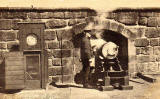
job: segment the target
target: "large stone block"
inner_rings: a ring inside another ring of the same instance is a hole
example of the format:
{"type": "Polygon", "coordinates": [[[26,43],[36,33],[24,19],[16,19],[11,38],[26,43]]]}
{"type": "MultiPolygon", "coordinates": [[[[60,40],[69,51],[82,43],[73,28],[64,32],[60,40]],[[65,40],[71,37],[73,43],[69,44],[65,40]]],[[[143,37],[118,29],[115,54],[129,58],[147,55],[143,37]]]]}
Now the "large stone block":
{"type": "Polygon", "coordinates": [[[63,58],[62,61],[62,66],[69,66],[73,67],[74,61],[73,57],[69,57],[71,58],[63,58]]]}
{"type": "Polygon", "coordinates": [[[19,12],[13,11],[7,12],[3,11],[5,12],[0,12],[1,14],[1,18],[6,19],[26,19],[27,17],[27,13],[25,12],[19,12]]]}
{"type": "Polygon", "coordinates": [[[141,54],[148,55],[152,55],[153,53],[153,47],[142,47],[141,50],[141,54]]]}
{"type": "Polygon", "coordinates": [[[87,12],[81,12],[77,11],[79,12],[73,12],[74,16],[74,18],[83,18],[87,17],[87,12]]]}
{"type": "Polygon", "coordinates": [[[118,14],[117,12],[116,19],[117,21],[128,25],[136,25],[138,21],[138,13],[136,12],[119,12],[118,14]]]}
{"type": "Polygon", "coordinates": [[[85,27],[86,27],[87,23],[80,23],[82,24],[77,24],[73,26],[72,31],[75,35],[76,35],[83,32],[85,27]]]}
{"type": "Polygon", "coordinates": [[[44,35],[45,40],[55,40],[56,38],[56,31],[54,30],[45,30],[44,35]]]}
{"type": "Polygon", "coordinates": [[[40,19],[41,17],[41,16],[40,12],[29,12],[28,15],[29,18],[32,19],[40,19]]]}
{"type": "Polygon", "coordinates": [[[78,19],[76,20],[78,25],[78,23],[87,23],[86,20],[87,19],[78,19]]]}
{"type": "Polygon", "coordinates": [[[63,58],[68,57],[72,57],[72,50],[62,50],[62,56],[63,58]]]}
{"type": "Polygon", "coordinates": [[[49,76],[51,76],[62,75],[62,67],[58,66],[54,67],[52,67],[48,68],[48,72],[49,76]]]}
{"type": "Polygon", "coordinates": [[[52,67],[52,59],[50,57],[48,60],[48,67],[52,67]]]}
{"type": "Polygon", "coordinates": [[[63,74],[66,75],[74,74],[73,73],[73,63],[72,65],[66,66],[64,66],[63,70],[63,74]]]}
{"type": "Polygon", "coordinates": [[[0,31],[0,41],[15,41],[13,40],[17,39],[17,32],[19,31],[6,30],[8,31],[0,31]]]}
{"type": "Polygon", "coordinates": [[[147,25],[147,17],[139,17],[139,21],[138,24],[141,25],[147,25]]]}
{"type": "Polygon", "coordinates": [[[12,20],[12,29],[17,30],[19,29],[18,25],[18,21],[19,22],[23,21],[19,19],[16,19],[12,20]]]}
{"type": "Polygon", "coordinates": [[[61,66],[61,63],[62,59],[60,58],[53,58],[52,61],[52,65],[55,66],[61,66]]]}
{"type": "Polygon", "coordinates": [[[151,38],[150,41],[150,45],[153,46],[158,46],[159,44],[159,39],[157,38],[151,38]]]}
{"type": "Polygon", "coordinates": [[[64,12],[64,15],[66,19],[74,18],[74,13],[72,12],[66,11],[68,12],[64,12]]]}
{"type": "Polygon", "coordinates": [[[65,16],[64,12],[61,12],[58,11],[54,12],[49,12],[50,16],[49,14],[50,18],[60,19],[64,19],[65,18],[64,14],[65,16]]]}
{"type": "Polygon", "coordinates": [[[41,14],[40,12],[41,19],[46,19],[50,18],[49,13],[50,12],[42,12],[41,14]]]}
{"type": "MultiPolygon", "coordinates": [[[[61,82],[66,83],[73,83],[73,76],[71,75],[62,75],[64,76],[60,75],[56,75],[58,76],[49,76],[52,77],[52,82],[56,82],[63,83],[61,82]]],[[[68,98],[67,97],[67,99],[68,99],[68,98]]]]}
{"type": "Polygon", "coordinates": [[[71,40],[73,36],[73,32],[71,28],[67,29],[63,29],[57,30],[57,37],[59,41],[64,40],[71,40]]]}
{"type": "Polygon", "coordinates": [[[149,17],[148,20],[148,24],[146,25],[153,27],[157,26],[157,17],[149,17]]]}
{"type": "Polygon", "coordinates": [[[52,54],[54,58],[60,58],[63,57],[61,58],[66,57],[71,57],[72,55],[72,51],[70,50],[62,50],[58,49],[56,50],[52,50],[52,54]]]}
{"type": "Polygon", "coordinates": [[[146,28],[145,35],[147,37],[151,38],[155,38],[160,36],[160,28],[148,27],[150,28],[146,28]]]}
{"type": "Polygon", "coordinates": [[[7,47],[7,43],[5,42],[2,43],[1,41],[0,45],[0,49],[6,49],[7,47]]]}
{"type": "Polygon", "coordinates": [[[110,22],[110,29],[108,29],[116,32],[118,31],[119,23],[111,21],[110,22]]]}
{"type": "Polygon", "coordinates": [[[53,41],[52,42],[48,42],[47,45],[48,45],[48,49],[56,49],[60,48],[59,42],[53,41]]]}
{"type": "Polygon", "coordinates": [[[149,56],[150,60],[149,58],[150,62],[156,62],[157,58],[157,56],[153,55],[151,55],[149,56]]]}
{"type": "Polygon", "coordinates": [[[141,47],[136,47],[136,55],[142,54],[141,53],[141,47]]]}
{"type": "Polygon", "coordinates": [[[13,51],[14,50],[15,51],[19,51],[19,42],[17,41],[10,41],[12,42],[7,42],[7,48],[13,51]]]}
{"type": "Polygon", "coordinates": [[[153,16],[153,12],[139,12],[139,15],[143,17],[152,17],[153,16]]]}
{"type": "Polygon", "coordinates": [[[160,55],[160,46],[155,46],[154,49],[154,55],[160,55]]]}
{"type": "Polygon", "coordinates": [[[73,83],[73,75],[64,75],[63,78],[63,83],[73,83]]]}
{"type": "Polygon", "coordinates": [[[147,72],[158,72],[158,63],[156,62],[149,62],[149,65],[147,70],[149,71],[147,72]]]}
{"type": "Polygon", "coordinates": [[[140,63],[149,62],[149,58],[150,60],[149,55],[137,55],[136,58],[137,62],[140,63]]]}
{"type": "Polygon", "coordinates": [[[136,35],[137,38],[140,38],[145,36],[145,28],[139,27],[132,27],[128,29],[132,32],[132,33],[136,35]]]}
{"type": "Polygon", "coordinates": [[[49,76],[52,78],[52,82],[57,82],[55,83],[60,82],[58,83],[62,82],[62,77],[60,76],[49,76]]]}
{"type": "Polygon", "coordinates": [[[10,19],[1,19],[0,22],[0,30],[8,30],[12,29],[12,20],[10,19]]]}
{"type": "Polygon", "coordinates": [[[149,63],[137,63],[136,66],[136,71],[139,72],[147,72],[148,64],[149,63]]]}
{"type": "Polygon", "coordinates": [[[65,20],[59,19],[52,19],[46,22],[46,27],[50,29],[57,28],[61,28],[67,26],[67,22],[65,20]]]}
{"type": "Polygon", "coordinates": [[[70,49],[74,48],[73,43],[70,41],[62,41],[62,45],[61,48],[64,49],[70,49]]]}
{"type": "Polygon", "coordinates": [[[70,19],[68,22],[68,25],[71,26],[76,24],[78,22],[74,19],[70,19]]]}
{"type": "Polygon", "coordinates": [[[138,47],[145,47],[149,45],[149,40],[145,38],[140,38],[142,39],[136,39],[135,42],[135,46],[138,47]]]}

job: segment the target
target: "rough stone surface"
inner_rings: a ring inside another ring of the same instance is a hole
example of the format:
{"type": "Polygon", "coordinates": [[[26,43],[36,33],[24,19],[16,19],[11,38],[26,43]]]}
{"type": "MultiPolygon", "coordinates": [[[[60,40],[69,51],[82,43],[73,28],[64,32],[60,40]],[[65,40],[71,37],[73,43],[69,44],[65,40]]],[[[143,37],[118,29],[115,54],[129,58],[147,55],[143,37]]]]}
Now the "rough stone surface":
{"type": "Polygon", "coordinates": [[[70,49],[74,48],[73,43],[70,41],[62,41],[62,45],[61,48],[64,49],[70,49]]]}
{"type": "Polygon", "coordinates": [[[143,17],[152,17],[153,16],[153,12],[140,12],[139,15],[143,17]]]}
{"type": "Polygon", "coordinates": [[[140,38],[144,36],[145,34],[145,28],[139,27],[132,27],[128,29],[132,32],[132,33],[136,35],[137,38],[140,38]]]}
{"type": "Polygon", "coordinates": [[[160,46],[155,46],[154,49],[154,55],[160,55],[160,46]]]}
{"type": "Polygon", "coordinates": [[[142,54],[141,53],[141,47],[136,47],[136,55],[142,54]]]}
{"type": "Polygon", "coordinates": [[[62,30],[57,30],[57,37],[59,41],[62,40],[71,40],[73,35],[73,33],[72,29],[60,29],[62,30]]]}
{"type": "Polygon", "coordinates": [[[61,19],[62,20],[58,19],[52,19],[46,22],[46,27],[50,29],[57,28],[61,28],[66,26],[67,24],[67,22],[66,21],[61,19]]]}
{"type": "Polygon", "coordinates": [[[68,65],[70,66],[64,66],[63,70],[63,74],[66,75],[74,74],[73,73],[73,69],[72,65],[68,65]]]}
{"type": "Polygon", "coordinates": [[[149,17],[148,20],[148,24],[146,25],[153,27],[157,26],[157,17],[149,17]]]}
{"type": "Polygon", "coordinates": [[[12,29],[12,20],[10,19],[1,19],[0,22],[0,29],[3,30],[8,30],[12,29]]]}
{"type": "Polygon", "coordinates": [[[68,12],[64,12],[64,15],[66,19],[73,18],[74,18],[74,14],[72,12],[66,11],[68,12]]]}
{"type": "Polygon", "coordinates": [[[0,41],[15,41],[13,40],[17,39],[17,31],[0,31],[0,41]]]}
{"type": "Polygon", "coordinates": [[[49,77],[50,76],[54,76],[63,74],[62,73],[62,67],[58,66],[56,67],[50,67],[48,70],[49,77]]]}
{"type": "Polygon", "coordinates": [[[52,59],[50,57],[48,60],[48,67],[52,67],[52,59]]]}
{"type": "Polygon", "coordinates": [[[29,14],[28,12],[28,17],[31,19],[40,19],[41,18],[41,14],[38,12],[30,12],[29,14]]]}
{"type": "Polygon", "coordinates": [[[68,22],[68,25],[71,26],[76,24],[78,22],[74,19],[70,19],[68,22]]]}
{"type": "Polygon", "coordinates": [[[25,12],[19,12],[15,11],[5,12],[1,11],[3,12],[0,12],[1,16],[0,18],[7,19],[26,19],[27,17],[27,13],[25,12]]]}
{"type": "Polygon", "coordinates": [[[55,12],[53,13],[52,14],[52,18],[62,19],[66,17],[64,17],[64,12],[55,12]]]}
{"type": "Polygon", "coordinates": [[[136,71],[139,72],[146,72],[148,67],[148,63],[137,63],[136,66],[136,71]]]}
{"type": "Polygon", "coordinates": [[[12,49],[15,49],[15,50],[17,49],[17,50],[19,50],[19,42],[16,41],[9,42],[7,43],[7,48],[12,50],[12,49]],[[15,49],[15,48],[17,48],[15,49]]]}
{"type": "Polygon", "coordinates": [[[0,49],[6,49],[7,47],[7,43],[3,42],[5,43],[0,43],[0,49]]]}
{"type": "Polygon", "coordinates": [[[73,67],[73,62],[74,64],[73,59],[73,57],[69,57],[71,58],[63,58],[62,61],[62,66],[68,66],[73,67]]]}
{"type": "Polygon", "coordinates": [[[87,24],[85,23],[80,23],[82,24],[77,24],[73,26],[72,31],[74,34],[75,35],[82,33],[87,24]]]}
{"type": "Polygon", "coordinates": [[[137,62],[140,63],[149,62],[149,55],[138,55],[137,57],[136,55],[137,62]]]}
{"type": "Polygon", "coordinates": [[[138,13],[136,12],[119,12],[118,14],[117,12],[116,20],[119,22],[123,23],[127,25],[136,25],[137,23],[138,17],[138,13]]]}
{"type": "Polygon", "coordinates": [[[156,72],[158,69],[158,63],[154,62],[150,62],[149,61],[148,72],[156,72]]]}
{"type": "Polygon", "coordinates": [[[17,30],[19,29],[18,25],[18,21],[19,22],[23,21],[19,19],[16,19],[12,20],[12,29],[17,30]]]}
{"type": "Polygon", "coordinates": [[[141,49],[141,53],[145,55],[152,55],[153,53],[153,47],[142,47],[141,49]]]}
{"type": "Polygon", "coordinates": [[[56,31],[54,30],[45,30],[44,35],[44,39],[47,40],[55,40],[56,38],[56,31]]]}
{"type": "Polygon", "coordinates": [[[142,39],[136,39],[135,42],[135,46],[138,47],[145,47],[149,45],[149,40],[145,38],[140,38],[142,39]]]}
{"type": "Polygon", "coordinates": [[[61,60],[63,59],[59,58],[53,58],[52,61],[52,65],[55,66],[61,66],[61,60]]]}
{"type": "Polygon", "coordinates": [[[116,32],[118,31],[119,24],[116,22],[114,22],[110,21],[110,29],[108,29],[116,32]]]}
{"type": "Polygon", "coordinates": [[[158,46],[159,42],[159,39],[157,38],[154,38],[150,39],[150,45],[153,46],[158,46]]]}
{"type": "Polygon", "coordinates": [[[139,23],[138,21],[139,25],[147,25],[147,17],[139,17],[139,23]]]}
{"type": "Polygon", "coordinates": [[[150,57],[149,61],[150,59],[150,62],[155,62],[157,60],[157,56],[153,55],[148,56],[150,57]]]}
{"type": "Polygon", "coordinates": [[[63,57],[61,58],[66,57],[71,57],[72,53],[71,54],[71,50],[62,50],[58,49],[56,50],[52,50],[52,54],[54,58],[60,58],[63,57]]]}
{"type": "Polygon", "coordinates": [[[160,29],[160,28],[148,27],[147,29],[146,27],[145,35],[146,37],[151,38],[155,38],[159,36],[160,36],[160,31],[159,33],[160,29]]]}
{"type": "Polygon", "coordinates": [[[56,49],[60,48],[59,43],[60,42],[53,41],[52,42],[48,42],[47,45],[48,45],[48,49],[56,49]]]}
{"type": "Polygon", "coordinates": [[[78,19],[76,20],[78,25],[79,22],[80,23],[86,23],[86,19],[78,19]]]}

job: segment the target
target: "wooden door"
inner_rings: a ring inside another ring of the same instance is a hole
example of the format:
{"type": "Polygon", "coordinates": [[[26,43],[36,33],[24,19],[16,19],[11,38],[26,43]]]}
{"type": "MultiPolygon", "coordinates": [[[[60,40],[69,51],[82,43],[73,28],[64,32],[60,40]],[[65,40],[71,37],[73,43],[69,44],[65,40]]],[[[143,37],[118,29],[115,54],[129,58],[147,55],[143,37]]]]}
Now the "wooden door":
{"type": "Polygon", "coordinates": [[[26,63],[25,67],[26,65],[25,70],[25,85],[26,89],[37,89],[41,88],[41,69],[40,58],[40,54],[28,54],[23,56],[25,56],[25,65],[26,63]]]}
{"type": "Polygon", "coordinates": [[[23,53],[21,52],[8,52],[7,54],[6,52],[5,59],[5,71],[4,69],[5,73],[5,82],[4,80],[5,84],[4,89],[23,89],[25,87],[24,84],[24,62],[23,53]]]}

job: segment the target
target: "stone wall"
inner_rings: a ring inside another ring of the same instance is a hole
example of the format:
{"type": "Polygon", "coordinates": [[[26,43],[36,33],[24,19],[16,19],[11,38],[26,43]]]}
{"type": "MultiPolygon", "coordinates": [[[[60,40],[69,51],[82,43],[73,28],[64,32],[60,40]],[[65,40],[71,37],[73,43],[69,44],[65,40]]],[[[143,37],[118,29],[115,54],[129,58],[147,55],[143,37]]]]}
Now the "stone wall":
{"type": "MultiPolygon", "coordinates": [[[[45,37],[44,36],[45,42],[45,48],[48,52],[48,69],[49,81],[60,82],[73,82],[74,76],[74,54],[76,53],[74,50],[74,46],[72,41],[75,31],[78,31],[75,33],[81,32],[83,29],[85,25],[84,23],[88,22],[89,18],[96,15],[96,11],[87,8],[77,9],[53,9],[33,8],[1,8],[0,11],[0,50],[1,54],[7,52],[11,51],[15,46],[19,46],[19,40],[18,36],[19,32],[18,27],[18,22],[45,22],[46,28],[44,33],[45,37]]],[[[81,67],[83,66],[78,66],[81,67]]]]}
{"type": "Polygon", "coordinates": [[[136,39],[134,41],[134,45],[136,48],[136,58],[134,71],[137,72],[142,72],[148,74],[159,74],[160,72],[160,63],[159,59],[160,51],[160,37],[160,24],[160,9],[119,9],[114,11],[106,14],[109,15],[105,18],[109,19],[114,20],[125,25],[132,33],[136,35],[136,39]]]}
{"type": "MultiPolygon", "coordinates": [[[[82,68],[82,64],[79,60],[80,56],[80,50],[78,46],[73,44],[76,35],[81,33],[86,24],[91,19],[97,16],[97,12],[91,9],[86,8],[74,9],[55,9],[33,8],[0,8],[0,52],[2,53],[10,51],[16,46],[19,46],[19,40],[18,36],[19,32],[17,22],[45,22],[46,27],[45,32],[45,48],[48,52],[48,65],[49,81],[60,82],[74,82],[74,78],[75,74],[79,72],[82,68]]],[[[129,64],[129,70],[132,74],[134,72],[153,73],[159,73],[160,69],[160,42],[159,38],[160,36],[160,9],[118,9],[120,10],[115,10],[111,12],[105,12],[106,16],[105,15],[106,20],[104,21],[105,27],[104,29],[108,29],[122,34],[129,40],[128,49],[130,51],[129,58],[129,64]]],[[[0,56],[0,63],[2,59],[0,56]]]]}

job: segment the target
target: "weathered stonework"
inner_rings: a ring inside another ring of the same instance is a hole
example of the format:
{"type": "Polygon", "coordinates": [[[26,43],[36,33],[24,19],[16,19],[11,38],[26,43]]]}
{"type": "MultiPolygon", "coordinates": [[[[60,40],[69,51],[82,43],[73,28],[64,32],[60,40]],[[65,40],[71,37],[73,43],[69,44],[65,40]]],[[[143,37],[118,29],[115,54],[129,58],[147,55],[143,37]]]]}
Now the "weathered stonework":
{"type": "MultiPolygon", "coordinates": [[[[54,82],[73,82],[74,76],[82,70],[82,63],[80,60],[80,49],[78,43],[76,46],[73,41],[75,36],[83,32],[83,28],[84,29],[88,22],[93,21],[95,17],[100,17],[97,16],[97,12],[91,9],[36,9],[38,8],[32,9],[31,8],[25,9],[8,8],[4,8],[0,10],[0,52],[4,52],[11,51],[15,46],[19,46],[19,37],[18,39],[19,31],[18,33],[19,28],[17,22],[45,22],[46,28],[44,32],[45,44],[45,49],[48,53],[48,64],[49,78],[54,82]]],[[[109,12],[104,12],[106,16],[103,18],[106,18],[102,21],[103,25],[103,31],[108,30],[113,31],[120,34],[128,39],[128,64],[130,73],[137,72],[143,72],[147,73],[156,72],[160,71],[159,67],[160,63],[160,39],[159,41],[160,33],[160,28],[159,30],[160,22],[160,10],[153,11],[149,10],[137,9],[126,10],[121,9],[109,12]]]]}

